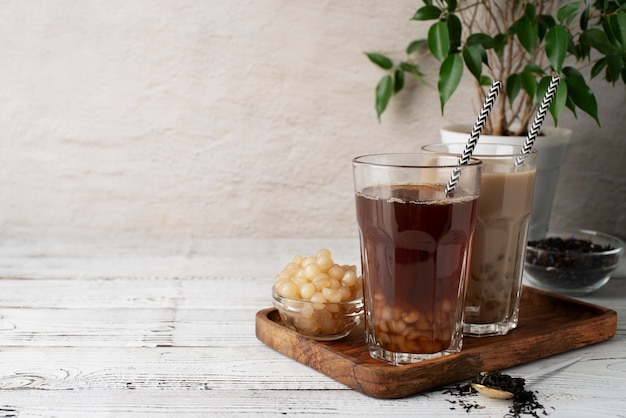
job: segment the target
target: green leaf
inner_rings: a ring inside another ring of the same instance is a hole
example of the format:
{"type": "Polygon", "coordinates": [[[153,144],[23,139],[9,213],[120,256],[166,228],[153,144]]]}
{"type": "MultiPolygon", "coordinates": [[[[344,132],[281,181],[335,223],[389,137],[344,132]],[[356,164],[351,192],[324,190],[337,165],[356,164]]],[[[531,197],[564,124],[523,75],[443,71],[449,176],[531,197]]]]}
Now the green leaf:
{"type": "Polygon", "coordinates": [[[568,89],[568,96],[576,106],[589,115],[600,125],[598,117],[597,103],[594,95],[591,89],[587,85],[583,77],[578,70],[572,67],[564,67],[563,72],[568,89]]]}
{"type": "Polygon", "coordinates": [[[366,56],[375,64],[381,68],[386,70],[390,70],[393,66],[393,64],[392,60],[385,56],[381,54],[377,53],[371,53],[365,52],[366,56]]]}
{"type": "Polygon", "coordinates": [[[470,35],[466,41],[466,46],[470,46],[474,47],[479,48],[481,55],[481,59],[484,64],[489,68],[489,58],[486,50],[494,47],[494,40],[489,35],[481,34],[474,34],[470,35]]]}
{"type": "Polygon", "coordinates": [[[543,15],[537,15],[536,20],[541,28],[542,27],[545,31],[556,25],[556,21],[552,15],[546,15],[542,14],[543,15]]]}
{"type": "Polygon", "coordinates": [[[448,5],[447,9],[449,12],[453,12],[456,9],[457,5],[457,1],[455,0],[448,0],[448,5]]]}
{"type": "Polygon", "coordinates": [[[616,45],[617,41],[614,34],[609,22],[608,18],[602,20],[602,28],[609,41],[612,45],[616,45]]]}
{"type": "Polygon", "coordinates": [[[540,75],[544,74],[544,70],[537,64],[533,63],[529,63],[524,67],[524,71],[527,71],[535,73],[539,75],[540,75]]]}
{"type": "Polygon", "coordinates": [[[438,7],[430,5],[426,5],[418,9],[412,18],[412,20],[416,20],[421,21],[438,19],[441,15],[442,11],[438,7]]]}
{"type": "Polygon", "coordinates": [[[450,14],[445,22],[447,22],[450,44],[449,54],[458,52],[459,47],[460,49],[461,43],[462,25],[460,20],[458,16],[454,14],[450,14]]]}
{"type": "Polygon", "coordinates": [[[461,80],[463,71],[463,60],[459,54],[455,54],[447,57],[441,65],[439,74],[438,89],[440,98],[441,110],[443,115],[445,104],[457,88],[461,80]]]}
{"type": "Polygon", "coordinates": [[[583,11],[581,15],[579,23],[581,30],[585,31],[588,27],[589,20],[590,14],[590,8],[588,5],[583,11]]]}
{"type": "Polygon", "coordinates": [[[557,25],[550,29],[546,35],[545,42],[545,51],[551,66],[556,72],[560,73],[566,56],[569,38],[567,29],[563,26],[557,25]]]}
{"type": "Polygon", "coordinates": [[[527,3],[525,9],[525,14],[531,21],[535,21],[536,11],[535,6],[530,3],[527,3]]]}
{"type": "Polygon", "coordinates": [[[402,61],[404,62],[400,62],[399,68],[406,72],[412,72],[417,69],[414,64],[412,64],[402,61]]]}
{"type": "Polygon", "coordinates": [[[397,69],[394,74],[394,93],[399,93],[397,92],[401,91],[404,86],[405,78],[405,74],[403,70],[399,69],[397,69]]]}
{"type": "Polygon", "coordinates": [[[519,74],[511,74],[506,81],[506,93],[510,104],[512,105],[514,101],[517,97],[521,89],[521,82],[519,74]]]}
{"type": "Polygon", "coordinates": [[[582,43],[578,43],[578,45],[574,45],[572,38],[568,45],[568,52],[571,52],[575,56],[578,61],[585,59],[590,59],[591,49],[589,46],[582,43]]]}
{"type": "Polygon", "coordinates": [[[499,59],[502,60],[504,55],[504,49],[507,44],[508,37],[506,35],[502,34],[498,34],[493,38],[494,40],[494,45],[493,47],[499,59]]]}
{"type": "Polygon", "coordinates": [[[565,107],[568,96],[568,88],[566,83],[560,82],[557,90],[550,107],[550,112],[556,125],[561,114],[565,107]]]}
{"type": "Polygon", "coordinates": [[[417,81],[423,84],[425,84],[426,83],[423,77],[423,75],[419,70],[416,65],[405,62],[401,62],[400,65],[400,69],[402,69],[406,74],[406,72],[410,73],[415,77],[417,81]]]}
{"type": "Polygon", "coordinates": [[[485,86],[490,86],[494,83],[493,82],[492,78],[486,75],[481,75],[480,82],[479,80],[480,85],[485,86]]]}
{"type": "Polygon", "coordinates": [[[412,42],[408,45],[406,49],[406,53],[409,55],[413,53],[426,46],[427,46],[427,42],[426,39],[420,39],[412,42]]]}
{"type": "Polygon", "coordinates": [[[609,19],[610,25],[616,39],[621,45],[623,50],[626,51],[626,13],[617,13],[619,14],[612,15],[609,19]]]}
{"type": "Polygon", "coordinates": [[[620,75],[623,65],[623,61],[622,56],[618,55],[607,55],[606,58],[607,67],[606,70],[606,77],[607,81],[614,83],[619,79],[620,75]]]}
{"type": "Polygon", "coordinates": [[[524,15],[519,20],[515,22],[513,28],[518,39],[521,44],[528,52],[532,54],[534,50],[537,43],[538,37],[538,24],[532,21],[528,16],[524,15]]]}
{"type": "Polygon", "coordinates": [[[379,123],[381,116],[386,109],[393,92],[393,81],[391,75],[386,75],[381,78],[376,87],[376,110],[379,123]]]}
{"type": "Polygon", "coordinates": [[[535,96],[537,89],[537,82],[533,73],[528,71],[522,71],[520,74],[520,79],[522,87],[526,93],[527,93],[531,100],[533,100],[535,96]]]}
{"type": "Polygon", "coordinates": [[[482,45],[485,49],[489,49],[494,47],[495,43],[493,38],[487,34],[481,33],[476,33],[469,36],[466,41],[466,45],[482,45]]]}
{"type": "Polygon", "coordinates": [[[551,77],[545,76],[540,79],[537,85],[536,100],[536,104],[539,106],[548,88],[551,77]]]}
{"type": "Polygon", "coordinates": [[[590,28],[582,33],[580,39],[582,43],[597,50],[605,55],[615,55],[620,54],[620,49],[611,44],[605,32],[597,28],[590,28]]]}
{"type": "Polygon", "coordinates": [[[438,61],[443,62],[446,58],[450,49],[450,42],[448,28],[446,22],[440,21],[431,26],[428,33],[428,46],[431,53],[438,61]]]}
{"type": "Polygon", "coordinates": [[[568,97],[568,88],[566,83],[562,83],[557,90],[555,97],[551,106],[550,111],[554,120],[556,124],[566,105],[568,97]]]}
{"type": "Polygon", "coordinates": [[[576,118],[577,116],[576,107],[574,103],[568,95],[568,97],[566,101],[566,107],[573,113],[576,118]]]}
{"type": "MultiPolygon", "coordinates": [[[[565,83],[559,83],[558,87],[550,105],[549,110],[554,120],[555,124],[558,124],[558,119],[564,108],[567,98],[567,87],[565,83]]],[[[547,76],[542,78],[538,84],[537,91],[537,106],[542,102],[551,81],[551,77],[547,76]]]]}
{"type": "Polygon", "coordinates": [[[462,52],[464,61],[466,66],[473,76],[479,81],[482,71],[482,62],[483,64],[482,55],[483,57],[482,50],[483,52],[482,46],[478,45],[469,45],[464,48],[462,52]]]}
{"type": "Polygon", "coordinates": [[[539,39],[543,39],[550,28],[557,24],[555,19],[550,15],[540,15],[535,19],[537,19],[538,31],[539,35],[539,39]]]}
{"type": "Polygon", "coordinates": [[[590,75],[591,73],[591,78],[593,78],[600,74],[606,67],[607,63],[606,62],[606,58],[601,58],[594,64],[591,70],[590,75]]]}
{"type": "Polygon", "coordinates": [[[557,12],[557,18],[561,24],[568,25],[571,23],[583,2],[581,1],[578,1],[566,4],[560,8],[557,12]]]}
{"type": "Polygon", "coordinates": [[[584,78],[582,74],[576,68],[568,66],[569,67],[564,67],[563,71],[563,75],[568,78],[571,79],[582,79],[584,82],[584,78]]]}

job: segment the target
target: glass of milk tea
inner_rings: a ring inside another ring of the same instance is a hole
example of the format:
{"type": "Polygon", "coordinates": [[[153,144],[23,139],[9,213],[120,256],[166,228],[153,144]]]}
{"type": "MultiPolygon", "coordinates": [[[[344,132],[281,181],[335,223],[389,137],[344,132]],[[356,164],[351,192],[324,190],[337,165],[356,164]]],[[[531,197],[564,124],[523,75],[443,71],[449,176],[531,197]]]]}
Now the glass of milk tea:
{"type": "MultiPolygon", "coordinates": [[[[521,146],[498,144],[482,144],[478,143],[472,156],[483,161],[480,196],[478,203],[478,215],[473,240],[469,275],[465,302],[463,335],[476,337],[503,335],[517,327],[519,316],[519,304],[521,295],[524,262],[533,196],[537,158],[537,150],[523,155],[521,146]]],[[[464,143],[429,144],[422,148],[427,151],[445,155],[460,155],[465,147],[464,143]]]]}

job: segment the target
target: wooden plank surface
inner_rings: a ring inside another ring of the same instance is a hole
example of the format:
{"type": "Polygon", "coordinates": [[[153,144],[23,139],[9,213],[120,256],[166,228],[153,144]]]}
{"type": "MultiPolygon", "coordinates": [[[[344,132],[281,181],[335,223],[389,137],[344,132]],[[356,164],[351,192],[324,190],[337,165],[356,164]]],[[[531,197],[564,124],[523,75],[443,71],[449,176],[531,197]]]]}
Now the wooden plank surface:
{"type": "MultiPolygon", "coordinates": [[[[468,414],[439,389],[392,401],[368,397],[266,346],[255,337],[255,314],[260,310],[271,307],[271,286],[274,274],[297,252],[312,253],[323,246],[331,248],[342,262],[351,262],[359,253],[353,239],[341,240],[226,240],[185,247],[184,251],[138,247],[112,247],[91,243],[48,247],[43,244],[0,245],[0,417],[133,417],[174,416],[195,417],[218,416],[425,416],[498,417],[508,413],[508,403],[484,398],[467,399],[481,406],[468,414]]],[[[626,275],[621,276],[584,300],[618,311],[617,333],[611,340],[576,350],[570,354],[584,357],[581,361],[532,385],[551,417],[621,416],[626,408],[626,350],[626,275]]],[[[514,372],[525,373],[563,359],[566,353],[515,368],[514,372]]]]}
{"type": "Polygon", "coordinates": [[[486,338],[464,338],[463,350],[459,353],[400,367],[387,365],[371,358],[366,347],[363,327],[356,328],[348,337],[337,341],[323,342],[306,338],[286,327],[275,309],[265,309],[257,313],[256,328],[257,337],[269,346],[301,363],[309,366],[367,395],[382,398],[399,398],[472,378],[482,371],[500,370],[604,341],[616,334],[617,316],[615,311],[530,288],[524,287],[520,307],[520,322],[518,328],[505,336],[486,338]]]}

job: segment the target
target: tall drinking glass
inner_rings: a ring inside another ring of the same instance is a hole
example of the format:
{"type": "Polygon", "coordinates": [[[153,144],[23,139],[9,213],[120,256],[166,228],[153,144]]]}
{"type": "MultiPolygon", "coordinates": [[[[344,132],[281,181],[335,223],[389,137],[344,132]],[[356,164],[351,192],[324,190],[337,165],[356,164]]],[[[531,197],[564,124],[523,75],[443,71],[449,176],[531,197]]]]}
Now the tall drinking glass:
{"type": "Polygon", "coordinates": [[[460,181],[452,193],[446,194],[445,187],[458,163],[458,158],[424,153],[411,154],[382,154],[357,157],[353,161],[356,213],[360,234],[362,270],[364,281],[366,341],[371,357],[396,365],[415,362],[460,351],[462,344],[463,304],[470,252],[470,245],[476,219],[482,163],[474,158],[461,168],[460,181]]]}
{"type": "MultiPolygon", "coordinates": [[[[473,156],[483,161],[478,217],[474,237],[470,273],[465,304],[464,335],[469,336],[485,336],[504,335],[516,327],[518,323],[524,261],[532,204],[537,158],[537,150],[522,155],[522,146],[498,144],[477,144],[473,156]]],[[[424,145],[423,150],[435,152],[439,155],[460,155],[466,144],[456,143],[424,145]]]]}

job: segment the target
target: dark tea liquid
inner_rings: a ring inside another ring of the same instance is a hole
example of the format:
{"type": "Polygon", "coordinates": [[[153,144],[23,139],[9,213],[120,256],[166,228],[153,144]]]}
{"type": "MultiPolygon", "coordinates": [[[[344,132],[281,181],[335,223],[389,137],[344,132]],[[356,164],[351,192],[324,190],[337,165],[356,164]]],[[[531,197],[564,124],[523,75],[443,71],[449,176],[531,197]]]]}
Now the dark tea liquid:
{"type": "Polygon", "coordinates": [[[462,306],[469,253],[469,248],[477,212],[477,197],[461,195],[446,199],[443,185],[419,184],[377,186],[366,189],[356,195],[356,209],[362,248],[362,265],[365,282],[366,323],[368,342],[392,352],[413,353],[437,353],[448,349],[461,328],[462,306]]]}

